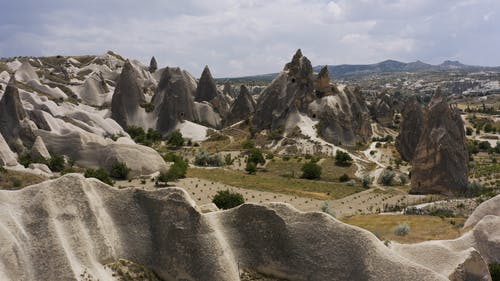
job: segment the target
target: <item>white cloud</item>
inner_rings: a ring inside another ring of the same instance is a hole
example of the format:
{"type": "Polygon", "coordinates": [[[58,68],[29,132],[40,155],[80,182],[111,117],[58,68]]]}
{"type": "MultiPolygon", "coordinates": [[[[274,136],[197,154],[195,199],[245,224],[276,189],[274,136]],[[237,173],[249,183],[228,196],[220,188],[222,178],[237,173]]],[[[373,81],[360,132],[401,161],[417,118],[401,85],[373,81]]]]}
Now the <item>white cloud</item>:
{"type": "Polygon", "coordinates": [[[40,6],[35,0],[31,0],[33,9],[24,0],[22,7],[16,0],[10,3],[8,13],[18,13],[24,20],[20,20],[16,17],[3,17],[0,11],[0,29],[4,36],[0,38],[0,56],[66,54],[99,54],[111,49],[124,55],[147,62],[153,54],[161,64],[177,65],[187,69],[197,77],[206,63],[210,66],[215,76],[235,76],[274,72],[282,69],[284,63],[289,60],[297,48],[301,48],[314,64],[371,63],[391,58],[406,61],[421,60],[434,63],[453,57],[472,64],[500,64],[497,53],[500,46],[499,19],[494,14],[500,10],[500,0],[439,0],[322,0],[225,0],[213,1],[191,0],[151,0],[145,4],[139,1],[127,0],[100,1],[92,0],[80,3],[54,0],[40,6]]]}

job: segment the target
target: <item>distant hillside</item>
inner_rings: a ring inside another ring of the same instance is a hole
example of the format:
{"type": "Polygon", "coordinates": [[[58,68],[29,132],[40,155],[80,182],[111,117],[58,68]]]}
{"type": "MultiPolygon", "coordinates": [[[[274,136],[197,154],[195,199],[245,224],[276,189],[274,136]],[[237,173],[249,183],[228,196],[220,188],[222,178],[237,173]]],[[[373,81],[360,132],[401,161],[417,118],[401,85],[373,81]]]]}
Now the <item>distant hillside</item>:
{"type": "MultiPolygon", "coordinates": [[[[328,65],[330,77],[336,79],[341,79],[358,78],[364,76],[382,73],[412,72],[435,71],[455,71],[457,70],[472,71],[491,70],[500,71],[500,67],[494,67],[474,66],[462,64],[458,61],[453,61],[447,60],[438,65],[433,65],[418,61],[407,63],[391,60],[387,60],[382,62],[371,64],[349,65],[351,64],[333,65],[328,65]]],[[[217,80],[246,81],[272,81],[279,73],[271,73],[269,74],[257,75],[241,77],[227,78],[220,78],[217,80]]],[[[320,65],[313,68],[316,73],[324,66],[320,65]]]]}

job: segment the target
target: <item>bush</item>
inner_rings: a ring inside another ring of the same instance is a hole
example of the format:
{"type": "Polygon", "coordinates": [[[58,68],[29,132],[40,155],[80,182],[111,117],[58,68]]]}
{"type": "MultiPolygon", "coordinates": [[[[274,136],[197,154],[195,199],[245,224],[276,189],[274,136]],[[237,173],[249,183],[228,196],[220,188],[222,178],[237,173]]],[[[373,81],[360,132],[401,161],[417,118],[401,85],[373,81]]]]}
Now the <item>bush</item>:
{"type": "Polygon", "coordinates": [[[475,182],[469,182],[467,185],[467,187],[464,196],[470,198],[476,197],[482,194],[484,188],[479,182],[473,181],[475,182]]]}
{"type": "Polygon", "coordinates": [[[478,148],[481,150],[486,151],[492,148],[491,147],[491,146],[489,142],[487,141],[481,141],[480,143],[479,141],[478,148]]]}
{"type": "Polygon", "coordinates": [[[254,148],[255,149],[251,149],[247,162],[252,162],[256,164],[256,165],[261,164],[262,166],[266,162],[262,153],[260,149],[254,148]]]}
{"type": "Polygon", "coordinates": [[[365,177],[364,175],[362,179],[361,183],[362,181],[362,186],[365,188],[369,188],[370,185],[372,181],[372,179],[369,175],[365,175],[365,177]]]}
{"type": "Polygon", "coordinates": [[[335,217],[334,211],[333,211],[331,207],[327,201],[325,201],[323,205],[321,207],[321,211],[330,215],[334,217],[335,217]]]}
{"type": "Polygon", "coordinates": [[[177,130],[170,134],[167,139],[167,143],[175,147],[180,147],[184,145],[184,139],[181,133],[177,130]]]}
{"type": "Polygon", "coordinates": [[[338,150],[337,151],[335,157],[335,164],[339,166],[349,166],[352,164],[352,160],[353,160],[350,155],[346,152],[345,152],[338,150]]]}
{"type": "Polygon", "coordinates": [[[88,178],[95,178],[107,184],[112,186],[113,184],[113,182],[109,175],[107,171],[101,168],[97,168],[99,169],[87,169],[84,174],[85,177],[88,178]]]}
{"type": "Polygon", "coordinates": [[[54,155],[49,159],[48,163],[48,167],[52,170],[50,171],[58,172],[62,171],[64,169],[65,165],[65,160],[63,156],[59,155],[54,155]]]}
{"type": "Polygon", "coordinates": [[[405,185],[407,184],[409,180],[407,176],[402,174],[400,176],[399,174],[399,179],[401,183],[401,185],[405,185]]]}
{"type": "Polygon", "coordinates": [[[249,140],[245,141],[242,145],[243,149],[251,149],[255,148],[255,144],[252,140],[249,140]]]}
{"type": "Polygon", "coordinates": [[[303,171],[301,178],[310,179],[319,179],[321,176],[322,169],[320,166],[313,162],[308,162],[302,166],[302,173],[303,171]]]}
{"type": "Polygon", "coordinates": [[[380,178],[381,180],[382,185],[387,186],[391,186],[394,178],[395,177],[395,173],[393,171],[389,170],[384,170],[380,178]]]}
{"type": "Polygon", "coordinates": [[[115,162],[112,166],[111,168],[110,175],[113,178],[123,180],[127,179],[129,174],[130,170],[126,165],[125,163],[121,162],[115,162]]]}
{"type": "Polygon", "coordinates": [[[242,195],[240,193],[232,192],[228,190],[223,190],[225,191],[218,191],[216,195],[214,197],[212,201],[218,208],[223,209],[228,209],[233,208],[240,205],[244,203],[244,199],[242,195]]]}
{"type": "Polygon", "coordinates": [[[471,127],[467,127],[466,130],[466,135],[471,136],[473,132],[473,129],[471,127]]]}
{"type": "Polygon", "coordinates": [[[350,177],[346,174],[345,173],[339,177],[339,181],[342,182],[346,182],[350,180],[350,177]]]}
{"type": "Polygon", "coordinates": [[[491,263],[493,264],[489,264],[489,269],[492,280],[493,281],[500,281],[500,264],[498,263],[491,263]]]}
{"type": "Polygon", "coordinates": [[[185,160],[181,158],[177,158],[173,165],[171,166],[167,172],[161,172],[159,176],[156,178],[156,182],[158,185],[158,182],[162,182],[167,183],[165,182],[175,181],[181,178],[185,178],[186,172],[187,172],[188,164],[185,160]]]}
{"type": "Polygon", "coordinates": [[[224,159],[225,165],[232,165],[234,163],[234,159],[232,157],[230,153],[229,153],[225,155],[224,159]]]}
{"type": "Polygon", "coordinates": [[[410,226],[408,224],[404,223],[403,224],[399,224],[394,230],[394,234],[399,236],[403,236],[407,235],[410,231],[410,226]]]}
{"type": "Polygon", "coordinates": [[[206,166],[219,167],[224,165],[224,162],[220,154],[211,154],[206,151],[200,151],[196,156],[194,162],[195,165],[200,166],[206,166]]]}
{"type": "Polygon", "coordinates": [[[245,171],[249,174],[256,174],[256,169],[257,167],[255,163],[253,162],[247,162],[245,169],[245,171]]]}

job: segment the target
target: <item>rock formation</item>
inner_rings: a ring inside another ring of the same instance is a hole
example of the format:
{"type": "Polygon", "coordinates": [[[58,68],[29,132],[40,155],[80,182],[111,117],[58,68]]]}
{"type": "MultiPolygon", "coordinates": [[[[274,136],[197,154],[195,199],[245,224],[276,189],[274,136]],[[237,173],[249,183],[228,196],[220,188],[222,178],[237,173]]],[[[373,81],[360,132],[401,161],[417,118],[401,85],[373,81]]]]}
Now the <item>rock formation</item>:
{"type": "Polygon", "coordinates": [[[198,83],[195,94],[195,101],[200,102],[206,101],[209,102],[213,100],[218,94],[217,88],[214,80],[208,67],[209,66],[205,66],[198,83]]]}
{"type": "Polygon", "coordinates": [[[109,89],[101,73],[94,72],[86,79],[84,83],[81,87],[78,92],[79,97],[81,98],[84,103],[93,106],[102,106],[106,102],[109,89]]]}
{"type": "Polygon", "coordinates": [[[468,218],[466,222],[464,224],[464,228],[467,228],[476,225],[480,220],[489,215],[496,216],[500,217],[500,195],[498,195],[480,204],[468,218]]]}
{"type": "Polygon", "coordinates": [[[158,119],[156,129],[163,133],[168,133],[175,128],[178,123],[183,120],[191,121],[195,121],[194,101],[193,99],[196,88],[196,81],[189,73],[179,68],[170,68],[168,67],[164,69],[159,83],[157,92],[152,100],[157,112],[158,119]]]}
{"type": "Polygon", "coordinates": [[[0,135],[0,167],[7,166],[14,166],[18,165],[15,153],[11,150],[7,143],[1,134],[0,135]]]}
{"type": "Polygon", "coordinates": [[[43,140],[40,136],[37,136],[33,145],[31,149],[31,155],[32,159],[38,159],[42,158],[45,159],[49,159],[52,157],[51,156],[47,149],[43,140]]]}
{"type": "Polygon", "coordinates": [[[405,104],[402,115],[402,121],[400,127],[400,132],[396,139],[395,144],[397,149],[400,154],[402,159],[409,162],[413,159],[414,155],[422,133],[424,122],[424,114],[422,108],[420,104],[415,97],[411,97],[405,104]]]}
{"type": "Polygon", "coordinates": [[[223,95],[234,98],[236,97],[235,92],[233,90],[231,85],[229,81],[227,82],[225,82],[223,88],[223,95]]]}
{"type": "Polygon", "coordinates": [[[370,106],[371,115],[375,121],[383,126],[388,127],[392,125],[395,112],[396,112],[395,101],[386,93],[381,93],[377,98],[370,106]]]}
{"type": "Polygon", "coordinates": [[[143,111],[140,105],[145,103],[145,97],[139,81],[139,77],[140,75],[133,65],[127,60],[119,77],[111,103],[111,117],[119,124],[126,129],[128,126],[137,124],[138,122],[140,111],[143,111]]]}
{"type": "Polygon", "coordinates": [[[440,193],[448,195],[460,193],[466,191],[468,180],[468,153],[463,121],[459,113],[448,105],[446,98],[438,88],[430,103],[429,107],[425,115],[422,132],[412,160],[411,183],[412,191],[416,193],[440,193]]]}
{"type": "Polygon", "coordinates": [[[256,104],[253,98],[250,94],[246,86],[245,85],[241,85],[239,94],[233,103],[229,111],[229,113],[225,120],[225,124],[229,126],[239,121],[244,120],[250,118],[253,113],[254,113],[256,104]]]}
{"type": "Polygon", "coordinates": [[[292,59],[278,76],[268,87],[264,89],[257,103],[253,123],[258,130],[268,129],[280,131],[286,127],[292,131],[296,128],[288,122],[289,118],[295,118],[297,114],[308,116],[319,121],[320,126],[318,129],[325,140],[338,144],[354,145],[358,141],[367,141],[371,136],[371,131],[369,113],[364,100],[358,88],[354,88],[342,86],[340,90],[331,83],[328,77],[327,68],[323,68],[319,75],[315,77],[310,61],[298,50],[292,59]]]}
{"type": "Polygon", "coordinates": [[[213,108],[215,112],[219,114],[221,118],[224,118],[227,114],[229,110],[230,104],[229,96],[224,95],[218,91],[216,84],[208,67],[209,66],[205,66],[198,83],[195,94],[195,102],[206,102],[210,103],[213,108]]]}
{"type": "Polygon", "coordinates": [[[20,99],[18,90],[16,86],[14,77],[12,76],[0,101],[0,132],[3,136],[11,148],[16,152],[23,152],[17,150],[22,149],[22,146],[31,146],[34,140],[34,136],[27,118],[27,114],[20,99]]]}
{"type": "Polygon", "coordinates": [[[156,60],[154,56],[151,59],[149,67],[149,72],[153,73],[158,69],[158,65],[156,60]]]}
{"type": "Polygon", "coordinates": [[[448,280],[444,276],[396,255],[372,234],[359,228],[347,225],[323,213],[303,213],[286,204],[273,204],[263,205],[246,204],[231,210],[202,214],[184,190],[176,188],[166,188],[151,192],[132,188],[120,190],[108,186],[94,179],[88,179],[76,174],[68,174],[60,178],[48,181],[17,191],[0,191],[0,225],[0,276],[2,280],[78,280],[83,276],[96,280],[115,280],[111,272],[102,266],[122,258],[152,269],[162,280],[181,280],[230,281],[239,280],[238,268],[245,269],[288,280],[424,280],[448,280]]]}

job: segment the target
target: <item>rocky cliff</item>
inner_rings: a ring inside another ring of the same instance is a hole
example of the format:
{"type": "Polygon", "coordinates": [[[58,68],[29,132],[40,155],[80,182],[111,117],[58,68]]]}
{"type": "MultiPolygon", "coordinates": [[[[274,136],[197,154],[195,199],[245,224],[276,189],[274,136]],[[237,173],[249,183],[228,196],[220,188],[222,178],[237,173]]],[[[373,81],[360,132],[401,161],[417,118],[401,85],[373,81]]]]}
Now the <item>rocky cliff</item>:
{"type": "Polygon", "coordinates": [[[466,191],[468,180],[468,154],[463,121],[458,111],[450,107],[444,95],[438,89],[432,99],[427,110],[423,124],[421,136],[415,150],[412,162],[411,181],[412,191],[418,193],[440,193],[448,195],[460,193],[466,191]]]}
{"type": "Polygon", "coordinates": [[[422,107],[415,97],[411,97],[405,104],[402,114],[402,121],[400,127],[400,132],[396,139],[395,144],[397,149],[400,154],[402,159],[409,162],[413,159],[415,152],[417,146],[420,140],[422,133],[424,122],[424,114],[422,110],[422,107]]]}
{"type": "Polygon", "coordinates": [[[242,85],[241,86],[239,94],[231,106],[229,113],[225,120],[225,124],[229,126],[239,121],[247,119],[251,117],[255,110],[255,106],[256,106],[255,102],[253,98],[250,94],[246,86],[242,85]]]}
{"type": "Polygon", "coordinates": [[[359,89],[355,87],[337,87],[329,80],[327,68],[323,68],[318,75],[313,73],[311,62],[298,50],[292,59],[278,76],[262,93],[257,102],[253,123],[259,131],[264,129],[282,131],[286,127],[292,130],[296,129],[288,121],[298,115],[305,115],[319,122],[317,129],[325,140],[337,144],[353,145],[359,141],[363,142],[368,140],[371,136],[370,118],[368,109],[359,89]]]}
{"type": "Polygon", "coordinates": [[[179,280],[230,281],[239,280],[238,269],[246,269],[289,280],[448,280],[444,276],[395,254],[372,234],[362,229],[344,224],[323,213],[302,213],[285,204],[254,205],[249,203],[227,211],[202,214],[183,189],[169,188],[152,192],[131,188],[119,190],[110,187],[94,179],[86,179],[76,174],[68,174],[58,179],[49,181],[17,191],[0,191],[0,210],[4,215],[0,217],[0,280],[79,280],[83,277],[102,280],[116,280],[111,270],[102,266],[122,258],[152,269],[162,280],[179,280]]]}

